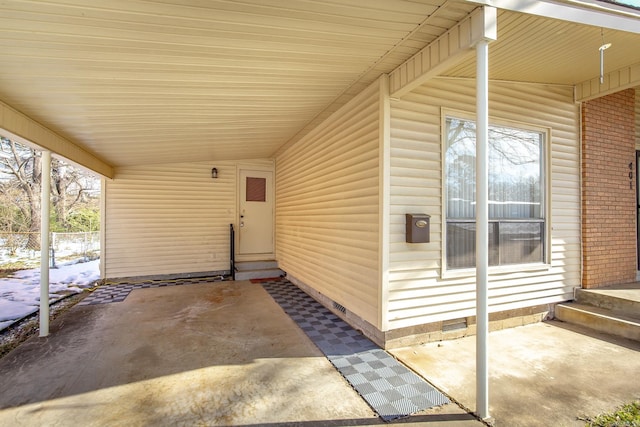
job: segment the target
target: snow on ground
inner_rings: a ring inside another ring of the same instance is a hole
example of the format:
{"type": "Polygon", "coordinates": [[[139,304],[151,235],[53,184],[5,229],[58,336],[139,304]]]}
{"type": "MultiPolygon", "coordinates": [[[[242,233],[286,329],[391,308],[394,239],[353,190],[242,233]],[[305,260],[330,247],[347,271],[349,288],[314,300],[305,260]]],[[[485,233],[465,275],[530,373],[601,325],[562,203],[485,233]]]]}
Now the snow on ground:
{"type": "MultiPolygon", "coordinates": [[[[34,269],[18,271],[6,278],[0,278],[0,331],[18,319],[38,311],[40,298],[40,269],[34,269]]],[[[81,292],[83,288],[91,287],[100,277],[99,270],[99,260],[85,262],[81,260],[57,265],[58,268],[49,270],[50,279],[49,292],[50,301],[52,302],[61,298],[70,292],[75,293],[81,292]]]]}

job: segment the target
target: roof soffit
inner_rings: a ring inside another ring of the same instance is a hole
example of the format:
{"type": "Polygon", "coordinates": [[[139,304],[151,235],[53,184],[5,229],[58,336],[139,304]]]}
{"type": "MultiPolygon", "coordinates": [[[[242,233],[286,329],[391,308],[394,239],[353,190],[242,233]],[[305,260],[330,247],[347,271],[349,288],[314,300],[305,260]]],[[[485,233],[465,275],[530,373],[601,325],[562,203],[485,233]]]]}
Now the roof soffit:
{"type": "Polygon", "coordinates": [[[449,0],[378,0],[366,3],[355,0],[290,1],[248,0],[235,2],[190,0],[179,5],[167,0],[116,0],[100,4],[87,0],[40,1],[12,0],[0,4],[0,61],[0,99],[65,138],[81,146],[113,166],[211,159],[241,159],[271,156],[284,142],[301,136],[382,74],[389,72],[474,9],[474,4],[449,0]]]}
{"type": "MultiPolygon", "coordinates": [[[[496,41],[490,44],[489,72],[491,80],[500,80],[550,84],[573,85],[589,80],[599,75],[600,65],[599,48],[604,41],[613,45],[605,51],[605,73],[640,63],[640,34],[604,29],[598,27],[505,10],[498,10],[498,36],[496,41]]],[[[471,56],[441,74],[452,77],[474,78],[475,74],[475,57],[471,56]]]]}

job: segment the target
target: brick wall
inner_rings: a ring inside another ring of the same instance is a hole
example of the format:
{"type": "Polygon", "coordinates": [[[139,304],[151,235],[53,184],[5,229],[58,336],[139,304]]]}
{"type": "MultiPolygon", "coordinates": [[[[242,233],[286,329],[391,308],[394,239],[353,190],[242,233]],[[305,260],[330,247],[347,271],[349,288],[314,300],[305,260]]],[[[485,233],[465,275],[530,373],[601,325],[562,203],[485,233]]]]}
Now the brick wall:
{"type": "Polygon", "coordinates": [[[582,199],[583,288],[592,288],[635,281],[637,268],[636,234],[635,135],[635,118],[634,114],[635,90],[630,89],[584,103],[582,110],[582,199]],[[629,177],[629,163],[633,165],[633,181],[629,177]]]}

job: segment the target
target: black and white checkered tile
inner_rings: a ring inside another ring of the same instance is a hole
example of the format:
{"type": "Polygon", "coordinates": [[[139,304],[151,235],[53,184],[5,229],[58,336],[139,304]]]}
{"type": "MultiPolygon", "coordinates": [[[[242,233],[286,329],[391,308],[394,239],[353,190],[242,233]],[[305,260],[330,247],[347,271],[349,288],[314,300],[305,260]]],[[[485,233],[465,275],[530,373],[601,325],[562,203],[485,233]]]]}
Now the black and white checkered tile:
{"type": "Polygon", "coordinates": [[[177,279],[175,280],[153,280],[131,283],[122,283],[106,285],[98,288],[93,293],[82,300],[78,305],[91,305],[104,304],[116,302],[121,302],[125,300],[132,290],[137,289],[143,289],[182,285],[216,281],[220,281],[220,275],[214,277],[177,279]]]}
{"type": "Polygon", "coordinates": [[[343,376],[352,386],[385,421],[407,416],[418,411],[450,403],[449,399],[403,365],[390,355],[286,279],[263,282],[263,287],[319,348],[343,376]]]}

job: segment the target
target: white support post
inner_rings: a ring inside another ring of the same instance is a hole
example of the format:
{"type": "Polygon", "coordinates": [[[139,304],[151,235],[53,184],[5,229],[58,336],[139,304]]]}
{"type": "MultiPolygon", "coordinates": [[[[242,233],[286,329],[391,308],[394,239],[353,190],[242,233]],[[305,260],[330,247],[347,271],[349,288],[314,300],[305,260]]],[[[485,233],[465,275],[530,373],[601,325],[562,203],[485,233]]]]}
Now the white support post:
{"type": "Polygon", "coordinates": [[[488,41],[484,40],[478,42],[476,46],[477,60],[477,86],[476,100],[477,104],[476,145],[476,324],[477,328],[476,343],[476,414],[483,419],[489,418],[488,379],[488,251],[489,244],[488,231],[488,130],[489,123],[488,104],[488,41]]]}
{"type": "Polygon", "coordinates": [[[43,151],[41,161],[41,245],[40,304],[39,319],[40,323],[39,332],[39,337],[45,337],[49,335],[49,239],[50,221],[49,217],[50,203],[51,160],[51,153],[48,151],[43,151]]]}

